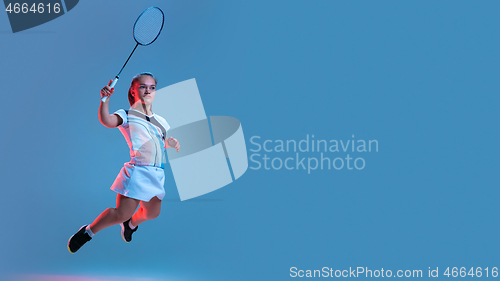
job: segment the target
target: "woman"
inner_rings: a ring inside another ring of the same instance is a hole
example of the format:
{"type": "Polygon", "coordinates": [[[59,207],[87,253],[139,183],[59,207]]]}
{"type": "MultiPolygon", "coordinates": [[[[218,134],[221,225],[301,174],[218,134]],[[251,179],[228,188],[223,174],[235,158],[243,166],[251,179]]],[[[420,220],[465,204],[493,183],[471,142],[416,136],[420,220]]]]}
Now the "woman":
{"type": "Polygon", "coordinates": [[[111,82],[101,90],[101,97],[108,96],[108,100],[100,103],[99,114],[100,123],[109,128],[118,127],[124,136],[130,149],[131,161],[125,164],[111,187],[117,193],[116,208],[106,208],[90,225],[83,225],[68,241],[68,250],[73,254],[97,233],[103,229],[113,225],[120,224],[122,229],[122,238],[127,242],[131,241],[133,233],[138,230],[138,225],[148,220],[154,219],[159,215],[161,208],[161,201],[166,193],[163,187],[164,179],[165,148],[172,147],[179,151],[180,146],[177,140],[171,137],[167,139],[166,132],[170,127],[163,117],[152,113],[152,105],[155,96],[156,80],[151,73],[145,72],[137,75],[133,78],[129,91],[128,96],[131,107],[128,111],[121,109],[109,115],[109,97],[114,93],[114,89],[110,88],[111,82]]]}

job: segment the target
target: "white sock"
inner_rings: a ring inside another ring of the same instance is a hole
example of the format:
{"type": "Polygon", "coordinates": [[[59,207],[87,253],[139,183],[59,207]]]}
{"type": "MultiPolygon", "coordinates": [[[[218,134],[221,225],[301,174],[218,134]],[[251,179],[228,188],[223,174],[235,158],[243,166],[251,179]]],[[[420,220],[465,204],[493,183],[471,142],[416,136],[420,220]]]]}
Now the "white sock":
{"type": "Polygon", "coordinates": [[[85,232],[91,237],[93,237],[95,234],[91,231],[90,226],[89,224],[86,228],[86,231],[85,232]]]}
{"type": "Polygon", "coordinates": [[[131,229],[135,229],[137,227],[135,226],[131,223],[131,220],[129,220],[128,224],[131,229]]]}

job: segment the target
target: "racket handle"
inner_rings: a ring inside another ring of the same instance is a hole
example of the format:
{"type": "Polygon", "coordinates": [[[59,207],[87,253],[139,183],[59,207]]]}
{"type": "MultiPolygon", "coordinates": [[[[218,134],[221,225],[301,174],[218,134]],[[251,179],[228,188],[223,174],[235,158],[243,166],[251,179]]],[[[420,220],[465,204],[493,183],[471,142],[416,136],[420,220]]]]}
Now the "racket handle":
{"type": "MultiPolygon", "coordinates": [[[[116,84],[119,78],[117,77],[116,76],[109,87],[111,88],[115,88],[114,87],[116,84]]],[[[107,100],[108,96],[106,96],[102,98],[101,101],[104,102],[107,100]]]]}
{"type": "Polygon", "coordinates": [[[112,82],[112,84],[108,87],[113,88],[114,88],[114,87],[116,84],[119,78],[117,77],[116,76],[112,82]]]}

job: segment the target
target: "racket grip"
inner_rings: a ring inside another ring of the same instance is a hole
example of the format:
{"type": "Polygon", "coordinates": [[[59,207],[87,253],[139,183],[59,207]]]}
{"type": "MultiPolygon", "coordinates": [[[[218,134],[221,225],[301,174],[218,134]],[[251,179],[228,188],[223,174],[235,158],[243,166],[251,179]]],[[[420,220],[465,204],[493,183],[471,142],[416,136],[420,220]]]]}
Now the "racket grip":
{"type": "MultiPolygon", "coordinates": [[[[116,84],[119,78],[117,77],[116,76],[109,87],[111,88],[115,88],[114,87],[116,84]]],[[[104,102],[107,100],[108,96],[106,96],[102,98],[101,101],[104,102]]]]}
{"type": "Polygon", "coordinates": [[[115,77],[114,80],[113,79],[111,86],[110,84],[110,88],[114,88],[114,87],[116,84],[119,78],[117,77],[115,77]]]}

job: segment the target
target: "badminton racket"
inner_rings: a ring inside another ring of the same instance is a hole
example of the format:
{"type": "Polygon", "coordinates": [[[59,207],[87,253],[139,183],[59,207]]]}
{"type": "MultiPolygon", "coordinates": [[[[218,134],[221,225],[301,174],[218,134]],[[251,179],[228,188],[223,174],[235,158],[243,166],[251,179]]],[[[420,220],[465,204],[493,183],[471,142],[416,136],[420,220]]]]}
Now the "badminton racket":
{"type": "MultiPolygon", "coordinates": [[[[113,88],[117,82],[122,71],[135,51],[139,45],[146,46],[151,44],[157,39],[160,34],[164,24],[164,13],[160,8],[156,7],[150,7],[141,13],[134,24],[133,33],[134,38],[137,44],[136,45],[118,74],[114,78],[109,88],[113,88]]],[[[107,100],[108,96],[104,96],[101,100],[104,102],[107,100]]]]}

